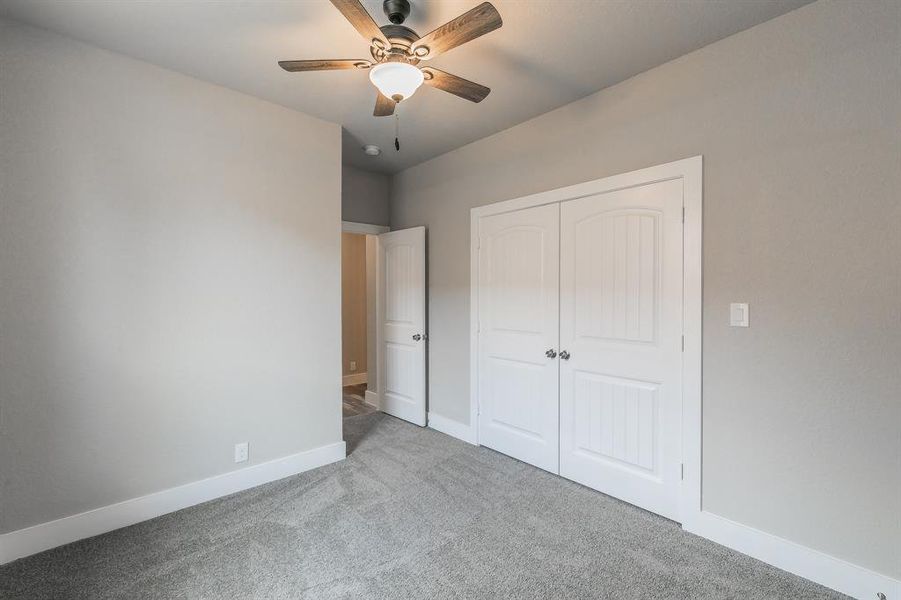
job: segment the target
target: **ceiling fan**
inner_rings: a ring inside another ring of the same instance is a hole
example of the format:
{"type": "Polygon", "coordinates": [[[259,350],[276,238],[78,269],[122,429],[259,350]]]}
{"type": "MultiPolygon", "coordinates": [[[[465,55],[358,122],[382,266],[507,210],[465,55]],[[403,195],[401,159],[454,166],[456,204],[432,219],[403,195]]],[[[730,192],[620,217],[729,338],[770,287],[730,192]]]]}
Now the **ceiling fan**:
{"type": "Polygon", "coordinates": [[[369,43],[372,59],[304,60],[279,61],[279,65],[288,72],[352,69],[369,70],[370,80],[378,90],[374,112],[375,117],[393,115],[396,104],[410,97],[423,83],[477,103],[484,99],[490,92],[489,88],[430,66],[419,66],[421,61],[427,61],[445,52],[501,27],[503,21],[492,3],[485,2],[421,37],[416,32],[402,24],[410,12],[409,0],[384,0],[383,9],[391,24],[379,27],[359,0],[330,0],[333,4],[369,43]]]}

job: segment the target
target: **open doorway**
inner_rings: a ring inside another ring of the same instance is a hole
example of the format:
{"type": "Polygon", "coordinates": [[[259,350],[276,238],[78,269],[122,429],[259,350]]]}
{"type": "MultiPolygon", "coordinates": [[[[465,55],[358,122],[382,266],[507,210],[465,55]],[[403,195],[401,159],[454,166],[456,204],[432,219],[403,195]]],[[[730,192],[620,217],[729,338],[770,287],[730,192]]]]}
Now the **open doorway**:
{"type": "Polygon", "coordinates": [[[387,231],[388,227],[344,222],[342,229],[342,414],[345,419],[368,414],[378,410],[377,326],[377,288],[378,234],[387,231]]]}
{"type": "Polygon", "coordinates": [[[426,316],[426,230],[422,226],[389,232],[387,227],[344,222],[342,229],[342,407],[345,437],[349,453],[369,425],[382,417],[382,413],[422,426],[427,425],[426,374],[427,339],[426,316]]]}

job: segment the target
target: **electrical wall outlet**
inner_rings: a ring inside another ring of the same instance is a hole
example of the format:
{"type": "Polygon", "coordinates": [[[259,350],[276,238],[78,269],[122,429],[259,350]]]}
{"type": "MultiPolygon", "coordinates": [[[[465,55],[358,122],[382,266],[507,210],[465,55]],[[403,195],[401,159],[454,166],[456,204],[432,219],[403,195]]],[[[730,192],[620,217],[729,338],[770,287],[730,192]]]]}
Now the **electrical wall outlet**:
{"type": "Polygon", "coordinates": [[[239,463],[247,461],[249,457],[249,442],[243,442],[241,443],[235,444],[234,451],[234,462],[239,463]]]}
{"type": "Polygon", "coordinates": [[[350,370],[353,371],[351,372],[356,371],[357,365],[356,361],[350,361],[350,370]]]}

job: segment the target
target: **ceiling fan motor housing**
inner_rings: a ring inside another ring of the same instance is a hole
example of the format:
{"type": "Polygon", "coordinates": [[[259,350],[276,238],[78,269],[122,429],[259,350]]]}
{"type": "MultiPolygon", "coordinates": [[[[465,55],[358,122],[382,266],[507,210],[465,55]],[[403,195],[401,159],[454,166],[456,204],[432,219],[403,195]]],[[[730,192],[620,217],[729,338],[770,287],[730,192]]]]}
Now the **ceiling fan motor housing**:
{"type": "Polygon", "coordinates": [[[383,5],[383,9],[390,22],[397,25],[402,24],[409,15],[411,10],[410,4],[408,0],[384,0],[383,5]]]}
{"type": "Polygon", "coordinates": [[[416,32],[405,26],[401,25],[388,24],[379,27],[383,34],[389,40],[390,48],[384,49],[374,45],[370,47],[371,54],[376,62],[395,61],[399,61],[408,62],[412,64],[417,64],[420,60],[412,54],[412,44],[417,41],[419,37],[416,32]]]}

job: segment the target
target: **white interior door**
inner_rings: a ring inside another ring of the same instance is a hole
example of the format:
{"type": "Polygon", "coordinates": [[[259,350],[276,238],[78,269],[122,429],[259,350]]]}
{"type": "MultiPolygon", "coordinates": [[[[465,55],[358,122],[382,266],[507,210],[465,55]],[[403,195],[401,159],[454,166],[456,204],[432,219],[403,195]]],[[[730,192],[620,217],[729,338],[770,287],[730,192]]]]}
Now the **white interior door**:
{"type": "Polygon", "coordinates": [[[426,339],[425,311],[426,295],[425,266],[425,227],[417,227],[379,235],[380,276],[382,295],[380,318],[379,386],[381,391],[380,407],[382,411],[421,426],[426,426],[426,339]]]}
{"type": "Polygon", "coordinates": [[[558,337],[559,205],[555,204],[482,218],[479,225],[479,355],[478,369],[479,403],[479,439],[481,444],[554,473],[558,472],[559,441],[558,418],[558,362],[555,357],[558,337]]]}
{"type": "Polygon", "coordinates": [[[564,202],[561,207],[560,386],[561,475],[677,521],[681,463],[682,210],[682,180],[671,180],[564,202]]]}

